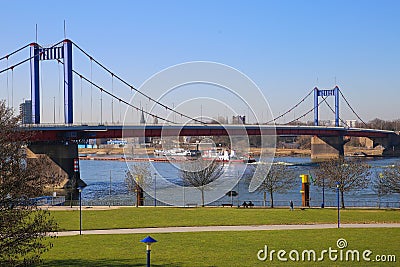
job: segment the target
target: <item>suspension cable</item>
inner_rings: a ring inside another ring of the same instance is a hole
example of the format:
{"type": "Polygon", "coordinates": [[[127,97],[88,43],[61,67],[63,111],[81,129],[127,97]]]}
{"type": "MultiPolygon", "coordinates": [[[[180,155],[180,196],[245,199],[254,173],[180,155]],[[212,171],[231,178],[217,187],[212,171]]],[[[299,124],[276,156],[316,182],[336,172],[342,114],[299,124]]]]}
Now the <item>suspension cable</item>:
{"type": "MultiPolygon", "coordinates": [[[[142,108],[137,107],[122,99],[112,93],[109,92],[103,88],[84,76],[75,70],[73,68],[72,72],[77,75],[82,79],[89,83],[91,86],[92,87],[93,86],[99,89],[101,93],[103,92],[125,104],[139,111],[142,108]]],[[[174,124],[174,122],[165,118],[163,118],[153,113],[142,110],[142,112],[153,117],[154,118],[160,119],[166,122],[168,122],[174,124]]],[[[65,64],[59,59],[57,59],[58,62],[62,64],[65,64]]]]}
{"type": "Polygon", "coordinates": [[[13,67],[11,71],[12,71],[11,75],[12,73],[11,84],[11,92],[12,90],[11,97],[11,106],[14,110],[14,70],[13,67]]]}
{"type": "MultiPolygon", "coordinates": [[[[112,98],[111,101],[111,111],[112,123],[114,123],[114,98],[112,98]]],[[[111,74],[111,91],[113,95],[114,93],[114,84],[113,80],[114,74],[111,74]]]]}
{"type": "Polygon", "coordinates": [[[81,104],[80,102],[81,111],[80,109],[81,117],[80,115],[81,119],[81,125],[83,122],[83,87],[82,83],[83,84],[82,78],[80,75],[80,100],[81,104]]]}
{"type": "Polygon", "coordinates": [[[98,61],[91,56],[79,46],[74,42],[72,42],[80,51],[92,60],[102,68],[106,71],[114,76],[114,77],[127,86],[132,90],[135,91],[149,100],[166,109],[177,114],[181,115],[181,117],[184,117],[194,121],[205,125],[206,123],[200,120],[191,117],[187,115],[173,109],[155,99],[148,95],[147,95],[136,88],[124,80],[120,77],[116,75],[110,70],[98,61]]]}
{"type": "MultiPolygon", "coordinates": [[[[62,103],[61,85],[61,75],[60,62],[58,59],[58,99],[59,103],[62,103]]],[[[59,106],[58,109],[58,119],[60,122],[61,118],[61,105],[57,105],[59,106]]]]}
{"type": "Polygon", "coordinates": [[[119,118],[118,122],[119,124],[122,120],[121,113],[121,101],[119,101],[119,106],[118,104],[119,110],[119,118]]]}
{"type": "MultiPolygon", "coordinates": [[[[334,115],[335,113],[335,112],[328,102],[325,102],[325,103],[333,113],[334,115]]],[[[343,119],[339,117],[339,119],[343,124],[349,128],[351,127],[343,120],[343,119]]],[[[325,98],[327,98],[326,96],[325,98]]]]}
{"type": "Polygon", "coordinates": [[[100,90],[100,121],[102,125],[103,123],[103,90],[100,90]]]}
{"type": "Polygon", "coordinates": [[[91,115],[90,120],[92,123],[93,119],[93,87],[92,80],[93,68],[92,59],[90,59],[90,89],[91,103],[90,101],[91,105],[91,115]]]}
{"type": "MultiPolygon", "coordinates": [[[[15,64],[6,68],[7,69],[0,70],[0,74],[6,71],[11,70],[20,65],[30,60],[35,57],[39,57],[42,53],[43,55],[43,51],[41,52],[39,52],[39,53],[32,56],[30,56],[30,57],[15,64]]],[[[64,41],[61,41],[51,46],[50,48],[52,48],[63,42],[64,41]]]]}
{"type": "Polygon", "coordinates": [[[95,83],[90,81],[91,80],[87,78],[81,74],[74,70],[72,70],[74,74],[78,75],[80,77],[84,80],[100,90],[100,92],[103,92],[108,95],[129,106],[137,110],[137,111],[140,110],[147,115],[157,118],[170,123],[174,123],[174,122],[165,118],[163,118],[157,115],[147,111],[143,110],[142,110],[138,107],[130,103],[111,93],[95,83]]]}
{"type": "Polygon", "coordinates": [[[28,61],[37,56],[38,55],[34,55],[30,57],[17,63],[17,64],[7,67],[6,69],[0,70],[0,74],[9,70],[13,70],[16,67],[28,61]]]}
{"type": "Polygon", "coordinates": [[[295,105],[291,108],[282,114],[269,121],[266,122],[266,124],[268,124],[272,122],[274,122],[284,116],[290,112],[294,109],[296,108],[309,97],[314,90],[313,88],[308,94],[295,105]]]}
{"type": "Polygon", "coordinates": [[[366,126],[368,125],[360,118],[360,117],[351,106],[339,88],[339,91],[342,97],[345,101],[346,103],[353,113],[354,114],[355,114],[358,119],[366,126]]]}
{"type": "Polygon", "coordinates": [[[287,123],[283,124],[286,125],[290,124],[306,116],[310,113],[316,109],[314,108],[318,108],[322,103],[326,101],[326,98],[322,98],[324,99],[320,101],[316,107],[314,107],[307,112],[300,116],[287,123]]]}
{"type": "Polygon", "coordinates": [[[11,53],[8,54],[0,58],[0,61],[4,59],[7,59],[11,56],[24,49],[27,47],[29,47],[30,44],[28,44],[16,50],[11,53]]]}

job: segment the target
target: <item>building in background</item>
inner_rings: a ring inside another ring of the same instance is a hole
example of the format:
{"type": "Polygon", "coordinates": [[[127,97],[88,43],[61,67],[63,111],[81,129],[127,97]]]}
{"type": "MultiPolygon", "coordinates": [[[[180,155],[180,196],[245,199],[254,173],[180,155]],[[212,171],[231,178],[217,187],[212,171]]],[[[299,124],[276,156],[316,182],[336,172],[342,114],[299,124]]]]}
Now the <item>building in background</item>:
{"type": "Polygon", "coordinates": [[[346,120],[345,123],[346,121],[346,125],[343,126],[347,126],[351,128],[356,128],[357,124],[357,120],[346,120]]]}
{"type": "Polygon", "coordinates": [[[233,116],[232,119],[232,124],[245,124],[246,122],[246,117],[244,116],[236,115],[238,116],[233,116]]]}
{"type": "Polygon", "coordinates": [[[31,124],[32,122],[32,104],[31,100],[25,100],[24,102],[20,104],[20,110],[21,120],[22,124],[31,124]]]}

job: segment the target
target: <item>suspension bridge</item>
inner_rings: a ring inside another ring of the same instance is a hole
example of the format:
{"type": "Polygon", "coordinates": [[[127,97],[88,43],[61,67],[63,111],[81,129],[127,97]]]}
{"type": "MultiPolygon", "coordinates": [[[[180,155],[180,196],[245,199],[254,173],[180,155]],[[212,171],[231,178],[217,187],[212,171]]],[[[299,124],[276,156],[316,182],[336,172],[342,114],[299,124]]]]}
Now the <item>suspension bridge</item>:
{"type": "Polygon", "coordinates": [[[34,132],[29,147],[36,154],[47,154],[51,159],[65,170],[69,177],[79,176],[79,171],[74,166],[78,157],[77,143],[83,140],[104,138],[180,136],[258,135],[287,136],[307,135],[312,136],[312,158],[319,159],[343,156],[344,152],[343,146],[352,137],[367,137],[374,141],[374,146],[382,145],[384,149],[383,155],[400,156],[400,137],[395,132],[372,129],[350,127],[347,122],[340,117],[339,103],[341,98],[361,123],[366,124],[355,111],[338,86],[331,89],[320,89],[315,87],[303,98],[289,109],[278,116],[267,121],[260,121],[256,124],[211,124],[200,118],[186,114],[141,91],[98,61],[93,56],[71,40],[66,39],[45,48],[37,43],[28,44],[0,58],[0,62],[7,61],[6,67],[0,70],[0,75],[6,75],[7,89],[8,94],[10,85],[9,73],[11,73],[11,87],[13,91],[14,71],[21,66],[29,64],[30,72],[30,100],[27,105],[20,109],[26,114],[21,114],[23,118],[20,129],[34,132]],[[63,86],[63,122],[55,123],[56,116],[54,107],[54,124],[42,123],[42,116],[40,62],[52,60],[63,66],[62,82],[63,86]],[[114,84],[117,80],[122,85],[131,93],[137,94],[153,104],[170,113],[185,119],[188,123],[179,123],[167,116],[146,109],[117,94],[114,89],[114,84]],[[90,86],[90,113],[93,114],[93,88],[100,93],[100,122],[83,123],[82,119],[83,113],[82,87],[83,81],[90,86]],[[119,110],[119,119],[115,122],[116,118],[115,109],[116,104],[139,113],[153,119],[155,123],[122,123],[120,106],[119,110]],[[73,48],[81,53],[90,63],[90,75],[85,75],[73,67],[73,48]],[[291,114],[313,94],[313,106],[305,112],[282,125],[277,122],[291,114]],[[334,126],[319,126],[319,108],[325,104],[334,115],[334,126]],[[111,77],[111,86],[93,81],[93,64],[111,77]],[[29,56],[10,65],[11,59],[29,48],[29,56]],[[80,79],[81,92],[79,96],[74,96],[73,77],[80,79]],[[314,117],[313,125],[299,125],[298,122],[313,113],[314,117]],[[80,115],[74,114],[75,100],[80,98],[80,115]],[[104,123],[103,116],[104,111],[111,114],[111,123],[104,123]],[[111,108],[105,108],[103,96],[110,99],[111,108]],[[331,96],[335,97],[334,107],[330,106],[326,99],[331,96]],[[82,117],[80,124],[73,120],[78,117],[82,117]]]}

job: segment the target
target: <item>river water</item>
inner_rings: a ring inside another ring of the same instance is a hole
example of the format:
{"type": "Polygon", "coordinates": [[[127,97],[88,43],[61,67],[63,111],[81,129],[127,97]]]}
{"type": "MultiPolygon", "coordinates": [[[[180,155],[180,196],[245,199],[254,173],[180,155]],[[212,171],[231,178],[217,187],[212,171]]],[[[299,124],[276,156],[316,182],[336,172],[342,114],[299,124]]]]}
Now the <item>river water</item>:
{"type": "MultiPolygon", "coordinates": [[[[128,170],[127,164],[135,164],[131,162],[94,160],[80,160],[81,177],[87,184],[82,194],[82,198],[85,204],[90,205],[135,205],[135,196],[129,192],[124,181],[128,170]]],[[[151,184],[147,190],[151,196],[156,191],[159,200],[156,205],[175,204],[173,205],[201,204],[199,190],[190,191],[187,187],[180,191],[168,191],[167,189],[175,184],[181,185],[182,183],[179,177],[179,170],[175,164],[168,163],[152,162],[156,175],[157,185],[151,184]]],[[[239,183],[229,189],[239,192],[237,196],[231,197],[226,195],[217,199],[206,199],[207,202],[211,201],[210,205],[219,205],[223,203],[232,203],[236,206],[244,201],[251,201],[258,206],[264,205],[264,192],[248,192],[249,180],[244,177],[251,172],[249,168],[255,167],[240,163],[231,164],[229,171],[230,175],[226,175],[225,179],[236,179],[238,171],[244,171],[239,183]]],[[[372,183],[367,189],[345,193],[345,206],[367,206],[374,207],[380,205],[384,207],[399,207],[399,194],[384,196],[379,200],[377,194],[373,191],[372,183]]],[[[296,175],[312,173],[317,166],[307,157],[277,157],[274,161],[287,164],[294,170],[296,175]]],[[[275,206],[287,206],[292,199],[296,206],[301,206],[301,178],[295,188],[284,193],[274,193],[274,202],[275,206]]],[[[386,167],[398,163],[400,159],[392,158],[363,158],[362,160],[371,165],[373,173],[371,180],[376,177],[374,173],[380,173],[386,167]]],[[[310,184],[310,206],[319,207],[322,202],[322,188],[310,184]]],[[[337,195],[335,191],[325,188],[325,206],[337,206],[337,195]]],[[[148,194],[145,198],[145,205],[154,205],[154,199],[148,194]]],[[[266,205],[269,205],[269,195],[267,195],[266,205]]]]}

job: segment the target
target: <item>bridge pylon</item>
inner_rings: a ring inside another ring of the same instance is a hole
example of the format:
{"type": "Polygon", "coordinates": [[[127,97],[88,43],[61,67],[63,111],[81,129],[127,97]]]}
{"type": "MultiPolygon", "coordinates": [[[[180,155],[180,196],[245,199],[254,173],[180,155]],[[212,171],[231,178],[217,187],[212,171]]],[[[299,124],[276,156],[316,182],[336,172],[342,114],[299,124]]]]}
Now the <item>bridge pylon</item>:
{"type": "Polygon", "coordinates": [[[339,128],[339,94],[340,94],[338,86],[335,86],[335,89],[321,90],[316,87],[314,89],[314,125],[317,126],[319,125],[318,120],[319,122],[319,112],[318,108],[319,106],[318,97],[323,97],[334,96],[335,98],[335,126],[339,128]]]}
{"type": "Polygon", "coordinates": [[[63,42],[62,46],[54,46],[47,48],[40,47],[37,43],[30,43],[30,51],[31,55],[30,62],[31,91],[32,109],[32,123],[36,124],[40,124],[41,120],[40,107],[40,80],[39,61],[46,60],[59,60],[63,59],[64,71],[64,119],[66,124],[73,124],[73,83],[72,60],[72,42],[66,38],[63,42]]]}
{"type": "Polygon", "coordinates": [[[32,123],[36,124],[40,124],[40,90],[39,63],[39,51],[40,49],[38,44],[36,43],[31,43],[30,46],[30,52],[31,60],[30,58],[31,82],[31,92],[32,114],[32,123]]]}

